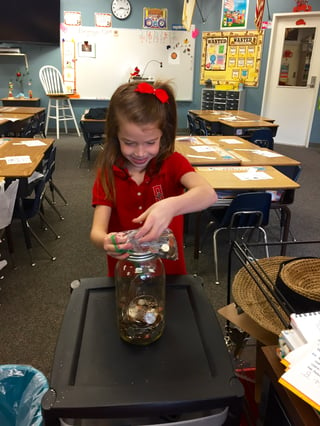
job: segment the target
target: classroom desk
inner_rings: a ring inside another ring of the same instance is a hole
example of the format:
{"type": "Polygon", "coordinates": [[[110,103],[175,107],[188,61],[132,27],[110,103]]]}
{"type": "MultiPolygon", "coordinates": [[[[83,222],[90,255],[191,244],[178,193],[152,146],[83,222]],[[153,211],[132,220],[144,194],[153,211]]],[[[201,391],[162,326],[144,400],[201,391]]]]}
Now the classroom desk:
{"type": "Polygon", "coordinates": [[[213,188],[217,190],[233,190],[237,191],[252,190],[267,190],[290,189],[296,189],[300,187],[298,183],[292,180],[271,166],[250,167],[244,166],[220,166],[216,167],[212,166],[199,166],[194,169],[206,179],[213,188]]]}
{"type": "Polygon", "coordinates": [[[254,120],[244,119],[240,117],[234,120],[231,120],[227,118],[220,120],[220,128],[221,134],[226,135],[231,135],[240,136],[245,138],[249,138],[255,130],[262,128],[266,128],[271,130],[273,136],[277,136],[276,135],[278,127],[278,124],[266,121],[260,120],[254,120]]]}
{"type": "Polygon", "coordinates": [[[182,137],[177,137],[175,141],[175,150],[186,157],[193,166],[200,165],[241,165],[241,160],[234,155],[228,152],[229,151],[217,143],[207,137],[184,136],[182,137]]]}
{"type": "Polygon", "coordinates": [[[1,100],[3,105],[6,106],[32,106],[36,107],[40,106],[40,98],[10,98],[6,97],[8,98],[2,98],[1,100]]]}
{"type": "Polygon", "coordinates": [[[234,373],[232,363],[226,347],[219,323],[212,307],[201,285],[201,279],[190,275],[178,276],[171,275],[166,278],[166,326],[163,334],[159,340],[147,346],[130,345],[120,339],[116,322],[115,288],[113,279],[105,277],[80,279],[72,283],[73,290],[65,313],[56,347],[50,382],[50,388],[42,399],[42,412],[45,426],[56,425],[59,417],[66,418],[93,418],[116,419],[120,425],[145,424],[146,419],[152,419],[151,424],[160,423],[159,417],[171,414],[180,415],[229,406],[228,425],[239,425],[243,388],[234,373]]]}
{"type": "Polygon", "coordinates": [[[21,132],[28,124],[34,117],[34,113],[21,113],[19,114],[11,112],[2,112],[0,115],[0,134],[4,134],[11,133],[17,134],[21,132]],[[2,122],[1,124],[1,120],[3,120],[2,122]]]}
{"type": "MultiPolygon", "coordinates": [[[[0,138],[0,180],[5,178],[9,180],[19,178],[19,183],[17,195],[17,205],[20,211],[21,218],[24,214],[21,200],[25,197],[29,195],[30,189],[28,183],[28,179],[34,172],[40,163],[44,156],[46,151],[52,146],[55,140],[50,138],[41,139],[25,138],[0,138]],[[30,158],[30,162],[22,162],[15,164],[8,164],[5,158],[8,157],[14,157],[16,156],[27,156],[30,158]],[[25,144],[21,144],[21,142],[29,142],[34,144],[38,141],[42,141],[42,144],[37,146],[29,146],[25,144]]],[[[27,248],[30,249],[32,245],[29,232],[26,228],[26,222],[21,219],[22,226],[27,248]]],[[[9,251],[13,254],[12,242],[10,236],[8,236],[9,251]]]]}
{"type": "Polygon", "coordinates": [[[261,166],[265,165],[276,166],[293,166],[300,165],[301,162],[266,148],[262,148],[242,138],[234,136],[217,136],[199,136],[177,137],[175,144],[176,151],[187,157],[191,164],[195,166],[214,165],[234,165],[261,166]]]}
{"type": "Polygon", "coordinates": [[[1,113],[12,114],[10,113],[19,114],[34,114],[36,115],[46,111],[47,110],[43,107],[22,106],[3,106],[1,107],[0,108],[0,115],[1,113]]]}
{"type": "Polygon", "coordinates": [[[189,112],[195,115],[200,116],[200,115],[205,116],[203,115],[210,116],[214,116],[218,118],[222,118],[228,116],[235,116],[235,115],[244,119],[253,120],[260,120],[270,122],[272,123],[276,120],[262,116],[249,112],[241,110],[189,110],[189,112]]]}
{"type": "MultiPolygon", "coordinates": [[[[215,190],[226,190],[238,192],[243,191],[287,190],[295,191],[300,185],[283,174],[272,166],[249,167],[247,166],[199,166],[194,169],[206,179],[215,190]]],[[[284,222],[283,241],[287,241],[289,233],[291,217],[291,213],[289,208],[286,204],[274,203],[273,208],[277,209],[282,208],[284,216],[284,222]]],[[[196,219],[194,239],[194,261],[199,258],[201,211],[196,214],[196,219]]],[[[222,203],[217,202],[213,208],[227,207],[231,200],[221,200],[222,203]]],[[[284,245],[281,249],[281,255],[285,255],[286,248],[284,245]]],[[[291,196],[293,201],[294,194],[291,196]]]]}
{"type": "Polygon", "coordinates": [[[189,110],[190,113],[205,121],[213,134],[234,135],[249,138],[254,130],[262,127],[265,128],[270,128],[275,137],[278,125],[274,123],[274,120],[269,118],[245,111],[239,110],[189,110]]]}
{"type": "Polygon", "coordinates": [[[0,138],[0,158],[1,176],[9,178],[26,178],[32,175],[39,164],[48,148],[54,143],[54,139],[48,138],[43,139],[21,138],[0,138]],[[16,156],[30,156],[30,162],[26,163],[9,164],[3,159],[6,157],[13,157],[16,156]],[[35,143],[37,140],[42,142],[42,144],[38,146],[29,146],[26,144],[21,144],[21,142],[26,142],[35,143]]]}

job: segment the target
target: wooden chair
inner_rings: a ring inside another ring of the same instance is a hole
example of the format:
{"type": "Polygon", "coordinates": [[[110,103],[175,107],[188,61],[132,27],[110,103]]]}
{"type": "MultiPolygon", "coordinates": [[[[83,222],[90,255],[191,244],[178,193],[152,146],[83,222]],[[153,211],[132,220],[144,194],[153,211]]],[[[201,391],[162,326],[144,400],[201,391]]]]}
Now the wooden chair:
{"type": "Polygon", "coordinates": [[[47,135],[49,120],[52,119],[56,121],[56,133],[57,139],[59,139],[60,129],[60,122],[64,122],[65,133],[68,133],[67,125],[67,121],[73,121],[78,136],[80,137],[80,132],[78,126],[70,100],[70,95],[66,92],[60,71],[55,67],[47,65],[42,67],[39,72],[39,77],[45,92],[49,99],[48,104],[45,128],[45,134],[47,135]]]}

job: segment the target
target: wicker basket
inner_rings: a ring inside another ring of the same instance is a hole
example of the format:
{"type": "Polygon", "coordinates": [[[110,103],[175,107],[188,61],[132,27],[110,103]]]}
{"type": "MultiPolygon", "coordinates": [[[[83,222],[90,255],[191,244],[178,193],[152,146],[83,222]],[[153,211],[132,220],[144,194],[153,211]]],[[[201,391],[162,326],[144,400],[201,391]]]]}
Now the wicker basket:
{"type": "Polygon", "coordinates": [[[320,258],[296,258],[283,263],[280,268],[276,283],[277,288],[285,297],[290,303],[296,313],[308,312],[315,311],[320,309],[320,258]]]}
{"type": "MultiPolygon", "coordinates": [[[[265,329],[277,335],[285,328],[282,322],[258,286],[245,267],[242,267],[235,276],[232,287],[232,294],[235,302],[248,316],[265,329]]],[[[278,256],[258,260],[257,262],[270,279],[272,287],[274,289],[274,284],[277,278],[280,267],[283,262],[291,259],[290,257],[278,256]]],[[[282,316],[289,322],[289,318],[274,298],[269,295],[273,302],[279,310],[282,316]]],[[[259,284],[263,285],[262,281],[258,278],[259,284]]]]}

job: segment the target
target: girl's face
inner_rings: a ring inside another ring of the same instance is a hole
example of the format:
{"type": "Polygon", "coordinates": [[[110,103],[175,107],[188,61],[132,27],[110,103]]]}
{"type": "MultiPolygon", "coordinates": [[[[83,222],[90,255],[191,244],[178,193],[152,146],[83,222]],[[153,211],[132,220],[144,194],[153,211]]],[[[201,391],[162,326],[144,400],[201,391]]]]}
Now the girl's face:
{"type": "Polygon", "coordinates": [[[146,169],[149,162],[158,155],[160,147],[160,140],[163,132],[158,127],[157,123],[151,123],[142,125],[138,125],[132,122],[129,122],[125,120],[120,120],[120,124],[119,128],[118,137],[120,145],[120,149],[122,154],[127,160],[129,162],[128,166],[128,170],[141,172],[146,169]]]}

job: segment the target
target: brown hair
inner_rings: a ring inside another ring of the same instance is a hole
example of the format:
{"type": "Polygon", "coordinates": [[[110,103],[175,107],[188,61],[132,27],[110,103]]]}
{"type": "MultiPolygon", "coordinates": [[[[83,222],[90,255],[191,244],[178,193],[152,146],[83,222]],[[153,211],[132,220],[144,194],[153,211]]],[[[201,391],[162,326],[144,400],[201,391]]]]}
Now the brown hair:
{"type": "Polygon", "coordinates": [[[100,154],[97,163],[101,181],[103,187],[107,197],[115,202],[115,191],[113,169],[113,165],[122,166],[124,159],[121,153],[118,135],[120,123],[120,119],[125,117],[127,121],[142,125],[153,123],[157,123],[162,133],[159,152],[155,159],[155,165],[154,172],[158,171],[164,159],[174,152],[174,147],[177,124],[177,112],[175,99],[172,87],[168,82],[155,82],[152,86],[156,89],[162,88],[168,95],[168,102],[163,103],[153,94],[142,93],[135,91],[139,82],[124,84],[117,88],[112,96],[108,108],[105,130],[105,139],[103,150],[100,154]]]}

